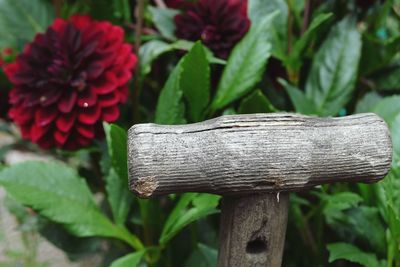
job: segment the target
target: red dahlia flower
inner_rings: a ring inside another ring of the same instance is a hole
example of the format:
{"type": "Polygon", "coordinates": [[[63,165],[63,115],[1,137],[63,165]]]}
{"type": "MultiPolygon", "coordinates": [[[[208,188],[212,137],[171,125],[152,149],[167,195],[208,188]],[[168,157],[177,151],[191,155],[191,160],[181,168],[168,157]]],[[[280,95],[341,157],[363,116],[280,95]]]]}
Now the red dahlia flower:
{"type": "Polygon", "coordinates": [[[56,19],[45,33],[36,35],[34,41],[26,46],[22,54],[17,57],[16,62],[8,65],[5,70],[8,77],[14,86],[10,93],[10,102],[12,106],[9,112],[9,116],[21,129],[22,137],[38,144],[43,148],[55,147],[72,150],[89,145],[93,138],[102,137],[102,121],[111,122],[115,121],[119,116],[118,104],[126,101],[128,94],[127,84],[131,77],[137,58],[132,52],[131,45],[124,43],[124,30],[107,22],[95,21],[86,16],[75,16],[68,20],[56,19]]]}
{"type": "Polygon", "coordinates": [[[247,1],[235,0],[200,0],[182,13],[175,16],[176,32],[177,37],[188,40],[194,41],[201,40],[208,47],[219,57],[226,59],[234,46],[245,34],[249,30],[250,22],[246,14],[247,6],[247,1]]]}

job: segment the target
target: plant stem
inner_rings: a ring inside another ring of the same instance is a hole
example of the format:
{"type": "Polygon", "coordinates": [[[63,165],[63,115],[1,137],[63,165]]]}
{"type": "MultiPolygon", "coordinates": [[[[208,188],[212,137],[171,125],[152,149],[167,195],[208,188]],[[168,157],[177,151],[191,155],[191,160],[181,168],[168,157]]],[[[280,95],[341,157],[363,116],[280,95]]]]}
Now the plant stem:
{"type": "Polygon", "coordinates": [[[301,29],[301,35],[303,35],[306,30],[307,30],[309,22],[309,18],[311,13],[311,0],[306,0],[304,12],[303,19],[303,23],[301,29]]]}
{"type": "Polygon", "coordinates": [[[63,0],[53,0],[53,4],[55,12],[56,17],[59,18],[61,17],[61,7],[63,3],[63,0]]]}
{"type": "Polygon", "coordinates": [[[287,48],[288,54],[290,54],[292,50],[292,42],[293,26],[293,22],[294,20],[292,10],[292,5],[291,0],[287,0],[288,10],[288,14],[287,31],[288,29],[287,36],[287,48]]]}
{"type": "MultiPolygon", "coordinates": [[[[139,51],[141,44],[141,42],[143,23],[145,0],[138,0],[135,12],[136,21],[135,30],[135,50],[137,55],[139,55],[139,51]]],[[[139,115],[140,110],[139,107],[140,103],[139,98],[141,89],[140,72],[138,69],[136,72],[134,82],[135,80],[135,87],[133,91],[132,97],[133,113],[133,122],[136,123],[140,122],[140,113],[139,115]]],[[[138,60],[137,64],[139,65],[140,58],[138,58],[138,60]]]]}

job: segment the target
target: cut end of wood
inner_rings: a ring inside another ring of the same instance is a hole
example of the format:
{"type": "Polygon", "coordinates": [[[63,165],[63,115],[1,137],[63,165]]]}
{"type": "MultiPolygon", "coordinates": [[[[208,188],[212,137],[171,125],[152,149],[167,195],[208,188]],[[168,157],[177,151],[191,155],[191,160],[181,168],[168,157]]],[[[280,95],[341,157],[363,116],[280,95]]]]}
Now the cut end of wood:
{"type": "Polygon", "coordinates": [[[150,177],[145,177],[139,178],[136,180],[131,180],[130,183],[130,189],[139,196],[144,198],[148,198],[152,196],[154,192],[157,188],[158,187],[158,183],[154,176],[148,176],[150,177]]]}

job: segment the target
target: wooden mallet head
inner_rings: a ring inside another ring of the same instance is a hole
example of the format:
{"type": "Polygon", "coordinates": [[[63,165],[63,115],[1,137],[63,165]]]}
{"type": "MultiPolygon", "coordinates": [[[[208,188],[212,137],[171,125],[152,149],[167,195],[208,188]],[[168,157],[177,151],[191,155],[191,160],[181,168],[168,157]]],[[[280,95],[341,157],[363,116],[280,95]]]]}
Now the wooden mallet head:
{"type": "Polygon", "coordinates": [[[284,233],[277,234],[277,227],[286,228],[287,200],[284,193],[280,203],[275,200],[277,193],[304,190],[317,185],[336,182],[375,182],[384,177],[390,168],[392,155],[391,141],[386,123],[374,114],[361,114],[338,118],[320,118],[284,113],[267,114],[237,115],[225,116],[195,124],[170,126],[151,124],[134,125],[128,132],[128,164],[131,190],[141,197],[149,197],[173,193],[194,192],[206,192],[230,197],[223,203],[221,224],[227,225],[233,223],[234,227],[222,227],[219,266],[279,266],[283,245],[284,233]],[[256,253],[249,252],[249,244],[257,244],[256,253]],[[236,236],[236,225],[241,233],[236,236]],[[230,214],[236,212],[237,216],[230,214]]]}

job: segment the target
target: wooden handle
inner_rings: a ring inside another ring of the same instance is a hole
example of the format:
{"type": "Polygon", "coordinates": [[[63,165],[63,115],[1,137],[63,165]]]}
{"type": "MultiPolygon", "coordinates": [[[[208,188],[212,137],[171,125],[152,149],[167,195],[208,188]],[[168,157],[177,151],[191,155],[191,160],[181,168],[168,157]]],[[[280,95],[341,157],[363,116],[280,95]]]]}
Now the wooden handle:
{"type": "Polygon", "coordinates": [[[128,132],[128,162],[131,190],[143,197],[182,192],[206,192],[224,195],[240,195],[253,193],[295,191],[326,183],[355,181],[374,182],[384,177],[390,168],[392,153],[391,141],[386,123],[375,114],[362,114],[339,118],[320,118],[286,113],[280,114],[261,114],[224,116],[196,124],[168,126],[149,124],[134,125],[128,132]]]}
{"type": "Polygon", "coordinates": [[[281,266],[283,252],[288,214],[288,194],[283,193],[279,195],[275,194],[268,194],[254,195],[242,197],[224,197],[222,200],[220,227],[220,243],[218,259],[218,267],[230,267],[234,266],[247,267],[261,266],[276,267],[281,266]]]}

